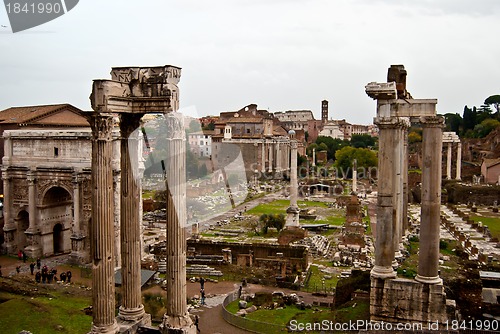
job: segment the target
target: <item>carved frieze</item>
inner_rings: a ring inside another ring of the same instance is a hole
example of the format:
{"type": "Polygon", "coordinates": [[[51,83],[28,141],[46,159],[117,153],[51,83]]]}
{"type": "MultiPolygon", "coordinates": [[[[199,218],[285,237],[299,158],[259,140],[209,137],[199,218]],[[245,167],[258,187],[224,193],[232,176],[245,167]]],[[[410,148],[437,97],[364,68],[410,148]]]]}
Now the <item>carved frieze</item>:
{"type": "Polygon", "coordinates": [[[26,179],[13,179],[13,188],[12,186],[13,194],[12,198],[13,197],[14,201],[23,201],[27,202],[28,200],[28,180],[26,179]]]}

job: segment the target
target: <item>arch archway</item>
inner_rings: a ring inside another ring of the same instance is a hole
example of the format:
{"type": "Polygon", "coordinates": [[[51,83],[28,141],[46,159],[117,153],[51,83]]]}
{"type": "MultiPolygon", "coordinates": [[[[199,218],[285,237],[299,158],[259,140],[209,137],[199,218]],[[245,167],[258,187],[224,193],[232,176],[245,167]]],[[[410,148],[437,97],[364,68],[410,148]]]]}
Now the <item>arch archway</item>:
{"type": "Polygon", "coordinates": [[[71,251],[70,232],[71,234],[71,225],[73,218],[73,202],[71,194],[65,188],[58,186],[53,186],[44,193],[41,206],[39,210],[42,235],[42,243],[44,246],[43,253],[46,255],[59,254],[71,251]]]}
{"type": "Polygon", "coordinates": [[[64,251],[64,245],[63,230],[63,226],[59,223],[54,226],[53,231],[53,246],[54,254],[63,253],[64,251]]]}

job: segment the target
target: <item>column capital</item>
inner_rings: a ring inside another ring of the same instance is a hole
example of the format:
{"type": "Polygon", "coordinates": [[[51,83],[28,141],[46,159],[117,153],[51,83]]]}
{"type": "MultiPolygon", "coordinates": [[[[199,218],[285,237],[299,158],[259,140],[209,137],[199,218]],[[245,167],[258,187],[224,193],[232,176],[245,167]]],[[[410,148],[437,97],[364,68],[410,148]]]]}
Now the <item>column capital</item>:
{"type": "Polygon", "coordinates": [[[36,180],[36,174],[35,172],[30,170],[30,171],[27,172],[26,177],[29,184],[30,185],[34,185],[36,180]]]}
{"type": "Polygon", "coordinates": [[[114,125],[114,116],[110,113],[98,113],[95,112],[91,113],[87,113],[84,115],[88,121],[92,130],[92,140],[99,140],[112,141],[112,132],[114,125]]]}
{"type": "Polygon", "coordinates": [[[374,118],[374,124],[383,129],[392,129],[403,128],[408,129],[411,125],[410,119],[407,117],[380,117],[380,116],[374,118]]]}
{"type": "Polygon", "coordinates": [[[184,124],[184,119],[182,114],[174,112],[170,112],[172,113],[165,114],[165,119],[167,130],[167,140],[186,140],[185,132],[183,124],[184,124]]]}
{"type": "Polygon", "coordinates": [[[422,125],[423,127],[430,128],[436,127],[437,128],[444,128],[445,124],[445,120],[443,116],[420,116],[419,121],[422,125]]]}

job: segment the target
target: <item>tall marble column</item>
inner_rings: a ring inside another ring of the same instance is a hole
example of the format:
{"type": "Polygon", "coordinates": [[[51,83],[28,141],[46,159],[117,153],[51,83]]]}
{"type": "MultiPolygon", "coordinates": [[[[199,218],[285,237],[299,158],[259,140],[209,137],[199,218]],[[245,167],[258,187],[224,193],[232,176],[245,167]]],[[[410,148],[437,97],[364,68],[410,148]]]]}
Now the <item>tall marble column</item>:
{"type": "Polygon", "coordinates": [[[3,187],[4,195],[4,204],[3,208],[4,212],[4,228],[3,226],[5,247],[8,254],[17,254],[17,245],[14,236],[16,229],[13,219],[11,215],[12,201],[11,176],[8,171],[5,167],[2,170],[3,187]]]}
{"type": "MultiPolygon", "coordinates": [[[[355,195],[357,192],[357,161],[355,158],[353,161],[352,182],[352,191],[355,195]]],[[[314,150],[313,153],[314,155],[314,150]]],[[[314,162],[314,159],[313,160],[314,162]]]]}
{"type": "MultiPolygon", "coordinates": [[[[403,147],[402,158],[403,168],[402,172],[403,182],[403,224],[402,235],[405,235],[405,232],[409,229],[408,214],[408,198],[409,194],[408,185],[408,127],[404,127],[403,132],[403,147]]],[[[410,121],[411,120],[407,119],[407,124],[410,125],[410,121]]]]}
{"type": "Polygon", "coordinates": [[[462,151],[462,145],[460,141],[458,141],[457,146],[457,152],[456,171],[456,180],[461,180],[461,169],[462,151]]]}
{"type": "MultiPolygon", "coordinates": [[[[394,223],[394,242],[395,258],[401,258],[402,254],[400,250],[400,245],[402,244],[403,226],[403,171],[404,131],[404,118],[398,118],[399,125],[395,130],[396,139],[395,137],[394,156],[394,161],[395,177],[393,181],[394,193],[395,216],[394,223]]],[[[397,265],[397,262],[392,262],[396,265],[397,265]]]]}
{"type": "Polygon", "coordinates": [[[442,131],[444,120],[442,116],[428,116],[426,117],[421,117],[421,121],[423,129],[423,150],[422,155],[423,159],[422,178],[422,194],[421,211],[419,256],[418,263],[418,273],[415,279],[422,283],[434,284],[443,282],[438,275],[438,270],[440,230],[441,181],[442,173],[441,167],[442,145],[442,131]]]}
{"type": "Polygon", "coordinates": [[[261,157],[261,173],[264,174],[266,170],[266,142],[264,138],[262,140],[261,157]]]}
{"type": "Polygon", "coordinates": [[[448,142],[447,149],[447,174],[446,178],[447,180],[451,179],[451,172],[452,154],[452,142],[448,142]]]}
{"type": "Polygon", "coordinates": [[[114,334],[118,332],[118,328],[115,315],[114,248],[115,238],[113,219],[114,205],[113,195],[112,144],[113,115],[105,113],[89,113],[88,120],[92,129],[92,185],[93,191],[90,233],[92,269],[92,299],[93,313],[92,334],[114,334]]]}
{"type": "Polygon", "coordinates": [[[166,310],[161,327],[162,333],[195,333],[196,329],[187,311],[186,274],[186,226],[187,222],[186,207],[186,178],[185,135],[182,115],[175,113],[165,115],[167,130],[166,188],[167,195],[166,254],[166,287],[167,293],[166,310]]]}
{"type": "Polygon", "coordinates": [[[36,198],[36,179],[34,171],[27,171],[28,191],[28,204],[29,222],[29,226],[25,233],[27,238],[28,244],[25,249],[26,254],[30,257],[35,258],[39,258],[42,254],[41,249],[38,241],[39,235],[39,229],[37,225],[36,198]]]}
{"type": "Polygon", "coordinates": [[[315,148],[313,148],[312,157],[312,166],[315,167],[316,165],[316,153],[315,148]]]}
{"type": "Polygon", "coordinates": [[[297,150],[298,146],[297,142],[295,138],[295,133],[294,129],[289,131],[290,139],[291,154],[290,175],[290,205],[287,211],[286,227],[300,227],[299,220],[299,213],[300,211],[297,204],[298,198],[298,189],[297,166],[297,150]]]}
{"type": "Polygon", "coordinates": [[[376,117],[374,123],[379,127],[379,147],[378,170],[378,186],[377,209],[376,237],[375,252],[375,265],[371,272],[371,276],[375,278],[392,278],[396,277],[396,273],[393,268],[394,252],[395,213],[393,192],[394,190],[394,177],[395,173],[394,166],[394,147],[396,146],[398,121],[390,117],[376,117]]]}
{"type": "Polygon", "coordinates": [[[269,161],[268,172],[271,173],[273,172],[273,157],[274,143],[271,141],[269,144],[268,150],[269,152],[269,161]]]}
{"type": "Polygon", "coordinates": [[[70,259],[72,263],[81,263],[87,261],[86,257],[86,253],[84,250],[84,242],[85,236],[81,229],[81,194],[80,196],[81,188],[81,179],[79,175],[80,171],[75,171],[73,174],[73,219],[71,239],[71,250],[70,259]]]}
{"type": "Polygon", "coordinates": [[[120,225],[121,254],[122,294],[122,304],[119,308],[119,318],[128,321],[139,321],[144,318],[145,314],[144,307],[142,303],[141,286],[141,235],[139,215],[139,205],[140,197],[138,183],[139,172],[138,167],[138,152],[137,137],[132,134],[139,127],[142,114],[126,114],[124,113],[120,115],[120,124],[121,138],[120,142],[121,170],[120,225]]]}

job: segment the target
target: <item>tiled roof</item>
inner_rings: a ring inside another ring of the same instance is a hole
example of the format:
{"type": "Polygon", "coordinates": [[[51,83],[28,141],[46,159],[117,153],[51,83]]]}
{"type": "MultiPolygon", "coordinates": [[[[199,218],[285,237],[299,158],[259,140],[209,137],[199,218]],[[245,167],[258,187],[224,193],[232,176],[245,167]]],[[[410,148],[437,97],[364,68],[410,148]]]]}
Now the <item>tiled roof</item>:
{"type": "Polygon", "coordinates": [[[13,107],[0,111],[0,124],[36,125],[41,126],[45,125],[54,126],[89,126],[88,122],[80,114],[81,110],[69,104],[55,104],[53,105],[23,106],[24,107],[13,107]]]}
{"type": "Polygon", "coordinates": [[[498,159],[484,159],[483,162],[486,166],[488,168],[489,168],[498,164],[500,164],[500,158],[496,158],[498,159]]]}

